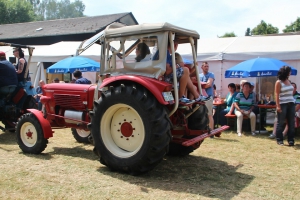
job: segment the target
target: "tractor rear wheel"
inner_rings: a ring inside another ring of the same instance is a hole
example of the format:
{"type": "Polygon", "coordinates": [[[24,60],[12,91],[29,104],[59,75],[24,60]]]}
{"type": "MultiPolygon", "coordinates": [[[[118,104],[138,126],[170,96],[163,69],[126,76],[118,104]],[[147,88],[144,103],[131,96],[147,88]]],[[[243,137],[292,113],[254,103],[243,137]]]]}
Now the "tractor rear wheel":
{"type": "Polygon", "coordinates": [[[95,102],[94,111],[92,114],[92,134],[95,146],[94,150],[100,157],[100,162],[113,170],[129,173],[133,175],[137,175],[151,170],[161,161],[168,150],[169,143],[171,138],[170,129],[170,122],[167,114],[164,108],[156,99],[152,94],[143,87],[138,85],[125,85],[121,84],[120,86],[112,87],[107,91],[102,93],[99,101],[95,102]]]}
{"type": "MultiPolygon", "coordinates": [[[[207,111],[207,107],[204,105],[200,105],[199,109],[192,114],[188,119],[188,128],[192,130],[208,130],[209,119],[208,116],[207,111]]],[[[194,151],[195,149],[199,148],[203,141],[203,140],[191,146],[186,147],[176,143],[170,143],[170,147],[169,150],[168,155],[177,156],[184,156],[188,155],[194,151]]],[[[191,139],[198,136],[184,136],[181,138],[191,139]]]]}
{"type": "Polygon", "coordinates": [[[90,131],[82,130],[84,129],[79,129],[71,128],[72,134],[74,138],[75,138],[77,142],[82,143],[90,144],[89,140],[88,139],[90,135],[90,131]]]}
{"type": "Polygon", "coordinates": [[[22,115],[18,121],[16,128],[17,140],[17,142],[19,146],[24,153],[38,154],[45,150],[47,146],[48,140],[44,138],[43,131],[43,130],[39,122],[35,116],[31,113],[27,113],[27,114],[22,115]]]}

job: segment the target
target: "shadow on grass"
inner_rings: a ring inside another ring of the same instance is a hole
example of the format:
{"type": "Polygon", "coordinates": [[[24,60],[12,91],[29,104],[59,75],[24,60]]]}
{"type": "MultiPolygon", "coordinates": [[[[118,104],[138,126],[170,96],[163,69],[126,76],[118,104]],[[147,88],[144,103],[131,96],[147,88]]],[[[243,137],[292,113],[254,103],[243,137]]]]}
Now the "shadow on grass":
{"type": "Polygon", "coordinates": [[[66,156],[75,157],[92,160],[99,160],[97,156],[91,151],[84,148],[80,146],[76,146],[78,147],[67,148],[63,147],[54,147],[52,152],[37,154],[26,154],[24,153],[25,156],[37,158],[37,159],[48,160],[52,159],[54,155],[62,155],[66,156]]]}
{"type": "Polygon", "coordinates": [[[107,167],[101,167],[98,171],[109,176],[123,180],[132,184],[140,186],[142,191],[147,193],[149,188],[182,193],[190,193],[196,195],[205,196],[210,198],[225,199],[230,199],[239,194],[242,190],[248,186],[255,177],[251,175],[246,174],[236,171],[243,165],[233,166],[229,165],[225,162],[209,158],[190,155],[186,157],[167,157],[152,171],[141,176],[134,176],[112,172],[107,167]]]}
{"type": "Polygon", "coordinates": [[[77,147],[68,148],[62,147],[53,147],[54,151],[49,153],[51,155],[61,155],[73,157],[77,157],[85,159],[94,160],[99,160],[99,158],[92,152],[94,151],[88,150],[86,149],[81,146],[77,146],[77,147]]]}
{"type": "Polygon", "coordinates": [[[16,133],[14,132],[4,131],[6,132],[1,131],[0,134],[0,144],[10,144],[8,145],[13,144],[13,145],[17,144],[16,133]]]}

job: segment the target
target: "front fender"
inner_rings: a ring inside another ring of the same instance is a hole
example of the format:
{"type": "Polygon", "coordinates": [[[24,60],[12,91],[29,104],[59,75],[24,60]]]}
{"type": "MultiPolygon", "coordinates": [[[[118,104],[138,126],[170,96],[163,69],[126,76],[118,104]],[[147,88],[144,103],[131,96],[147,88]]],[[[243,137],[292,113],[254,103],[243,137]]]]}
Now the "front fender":
{"type": "Polygon", "coordinates": [[[53,132],[50,124],[48,120],[44,118],[43,113],[41,111],[34,109],[27,109],[27,111],[35,115],[35,116],[38,120],[42,128],[44,134],[44,138],[47,139],[51,137],[53,137],[54,130],[53,132]]]}
{"type": "Polygon", "coordinates": [[[100,87],[101,88],[103,88],[110,85],[111,83],[119,81],[124,81],[124,80],[128,81],[135,82],[141,85],[151,92],[159,102],[160,104],[167,105],[171,103],[166,101],[165,101],[163,97],[162,92],[167,92],[165,91],[167,88],[171,88],[169,83],[162,81],[157,80],[157,79],[140,76],[124,75],[120,76],[111,77],[104,79],[100,87]]]}

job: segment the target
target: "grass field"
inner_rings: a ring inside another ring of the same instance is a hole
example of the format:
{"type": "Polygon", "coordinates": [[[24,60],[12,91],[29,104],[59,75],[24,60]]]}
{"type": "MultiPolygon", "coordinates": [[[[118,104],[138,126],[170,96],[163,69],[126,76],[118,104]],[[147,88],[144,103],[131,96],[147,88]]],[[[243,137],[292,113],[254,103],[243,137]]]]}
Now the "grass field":
{"type": "Polygon", "coordinates": [[[5,132],[0,132],[0,199],[137,199],[231,199],[300,199],[300,152],[300,141],[298,136],[295,147],[280,146],[273,140],[269,139],[267,134],[256,136],[245,135],[241,138],[232,132],[224,132],[220,138],[206,139],[201,147],[188,156],[184,157],[166,157],[154,170],[144,175],[138,177],[112,172],[98,162],[96,157],[92,152],[92,146],[78,143],[73,139],[69,129],[56,130],[45,151],[40,155],[23,154],[16,143],[15,133],[5,132]]]}

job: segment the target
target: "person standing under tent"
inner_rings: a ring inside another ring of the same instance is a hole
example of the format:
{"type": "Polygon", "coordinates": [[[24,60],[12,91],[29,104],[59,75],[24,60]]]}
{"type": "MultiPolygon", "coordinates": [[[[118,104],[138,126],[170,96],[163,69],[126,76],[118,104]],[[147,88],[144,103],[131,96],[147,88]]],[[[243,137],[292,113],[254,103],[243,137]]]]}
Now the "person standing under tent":
{"type": "MultiPolygon", "coordinates": [[[[208,96],[209,97],[214,97],[213,88],[215,78],[214,74],[215,73],[209,72],[209,66],[207,62],[203,62],[201,67],[203,72],[199,74],[200,81],[203,83],[205,83],[203,87],[205,90],[208,96]]],[[[213,98],[209,98],[208,102],[207,100],[205,104],[208,110],[209,122],[209,126],[211,130],[214,128],[214,124],[213,113],[213,98]]]]}
{"type": "Polygon", "coordinates": [[[278,70],[278,76],[277,74],[278,79],[275,84],[275,91],[276,105],[277,117],[276,136],[277,144],[280,145],[284,145],[283,140],[283,133],[282,135],[286,122],[288,125],[288,132],[287,130],[288,144],[290,146],[294,146],[294,134],[295,130],[294,126],[295,118],[295,100],[293,96],[293,92],[294,88],[290,81],[289,82],[289,77],[291,73],[291,67],[287,66],[282,66],[279,71],[278,70]]]}

